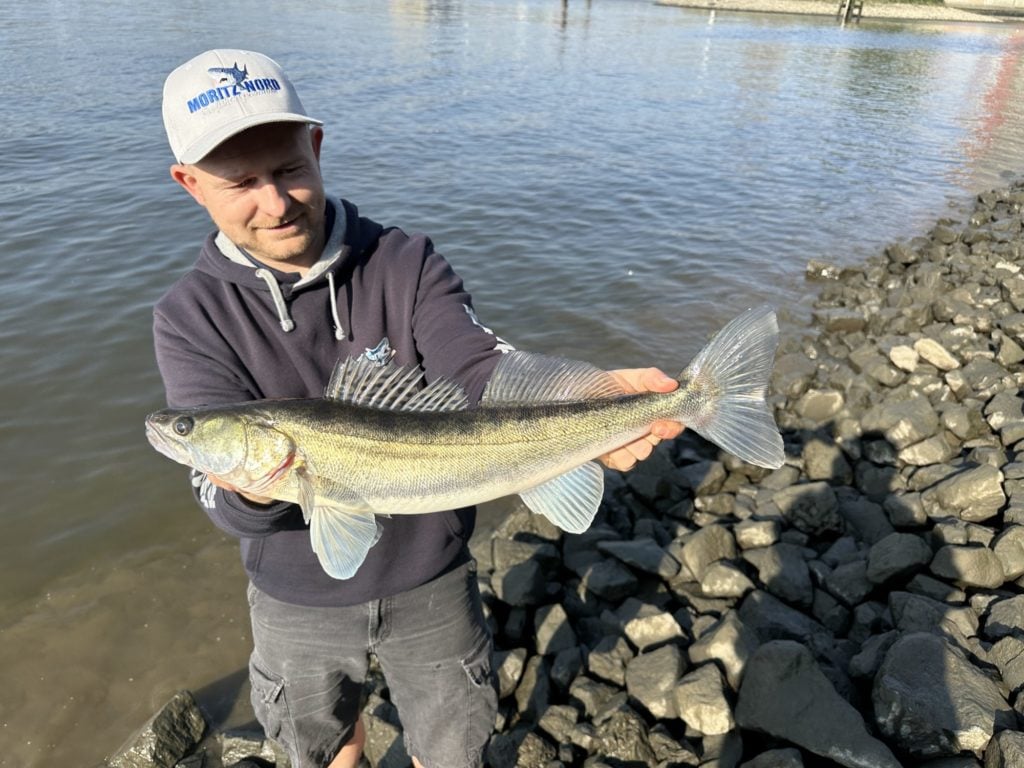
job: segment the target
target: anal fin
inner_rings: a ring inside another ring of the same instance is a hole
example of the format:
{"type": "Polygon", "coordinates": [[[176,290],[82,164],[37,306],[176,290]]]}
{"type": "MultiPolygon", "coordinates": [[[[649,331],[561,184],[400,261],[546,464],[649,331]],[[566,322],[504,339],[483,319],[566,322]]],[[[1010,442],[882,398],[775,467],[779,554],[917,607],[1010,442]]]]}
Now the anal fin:
{"type": "Polygon", "coordinates": [[[545,516],[561,529],[571,533],[582,533],[589,528],[599,508],[603,496],[604,474],[600,464],[591,461],[535,487],[519,493],[525,504],[534,512],[545,516]]]}

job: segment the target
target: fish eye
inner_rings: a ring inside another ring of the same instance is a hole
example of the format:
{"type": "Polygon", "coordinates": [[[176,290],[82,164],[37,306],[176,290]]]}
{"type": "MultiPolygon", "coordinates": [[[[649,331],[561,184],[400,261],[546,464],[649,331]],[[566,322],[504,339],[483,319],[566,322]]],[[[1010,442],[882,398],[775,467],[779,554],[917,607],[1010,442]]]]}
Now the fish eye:
{"type": "Polygon", "coordinates": [[[173,427],[174,432],[179,436],[184,437],[190,434],[194,426],[194,420],[188,416],[184,416],[179,418],[174,422],[173,427]]]}

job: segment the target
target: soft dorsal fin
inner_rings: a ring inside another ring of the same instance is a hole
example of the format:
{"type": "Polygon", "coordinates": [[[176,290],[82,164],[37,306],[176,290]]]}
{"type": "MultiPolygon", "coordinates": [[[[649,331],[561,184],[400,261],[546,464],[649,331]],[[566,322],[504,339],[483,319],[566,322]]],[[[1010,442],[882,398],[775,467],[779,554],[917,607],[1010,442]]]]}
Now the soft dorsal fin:
{"type": "Polygon", "coordinates": [[[587,363],[534,353],[514,351],[502,356],[489,381],[481,402],[488,405],[495,405],[567,402],[594,399],[613,399],[625,395],[623,389],[611,374],[587,363]]]}
{"type": "Polygon", "coordinates": [[[454,411],[468,408],[468,400],[463,390],[456,384],[444,379],[438,379],[421,389],[424,372],[417,367],[398,366],[391,363],[380,365],[365,358],[346,358],[338,362],[325,391],[325,398],[336,400],[349,404],[388,410],[425,412],[430,411],[454,411]]]}

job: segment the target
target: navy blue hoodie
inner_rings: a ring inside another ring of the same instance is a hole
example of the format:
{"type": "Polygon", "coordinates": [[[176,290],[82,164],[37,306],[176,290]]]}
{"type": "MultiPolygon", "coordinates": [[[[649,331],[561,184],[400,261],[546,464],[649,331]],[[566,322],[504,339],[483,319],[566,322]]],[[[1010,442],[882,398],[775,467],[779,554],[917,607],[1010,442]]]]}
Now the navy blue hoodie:
{"type": "MultiPolygon", "coordinates": [[[[424,368],[428,382],[442,376],[461,384],[472,402],[477,403],[505,345],[477,320],[462,282],[425,236],[412,236],[361,217],[354,205],[341,200],[328,203],[329,238],[322,258],[301,281],[297,273],[282,273],[255,262],[221,235],[209,235],[192,270],[175,283],[154,307],[155,350],[170,407],[220,404],[266,398],[321,397],[337,360],[360,355],[424,368]]],[[[297,505],[282,502],[263,507],[218,488],[193,472],[193,492],[216,526],[240,539],[243,564],[254,585],[277,599],[303,605],[326,606],[356,604],[413,588],[466,561],[475,518],[475,509],[379,518],[384,532],[354,577],[336,581],[324,572],[311,548],[309,530],[297,505]]]]}

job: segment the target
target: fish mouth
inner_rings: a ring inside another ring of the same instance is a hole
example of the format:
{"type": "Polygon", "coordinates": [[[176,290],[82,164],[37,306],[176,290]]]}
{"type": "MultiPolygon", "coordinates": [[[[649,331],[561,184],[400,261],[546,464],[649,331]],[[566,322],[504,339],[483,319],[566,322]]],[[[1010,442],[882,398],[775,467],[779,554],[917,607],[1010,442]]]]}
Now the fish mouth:
{"type": "Polygon", "coordinates": [[[146,437],[149,442],[158,452],[175,461],[183,464],[181,457],[182,453],[181,447],[153,423],[158,420],[153,418],[159,414],[153,414],[147,418],[145,427],[146,429],[146,437]]]}

